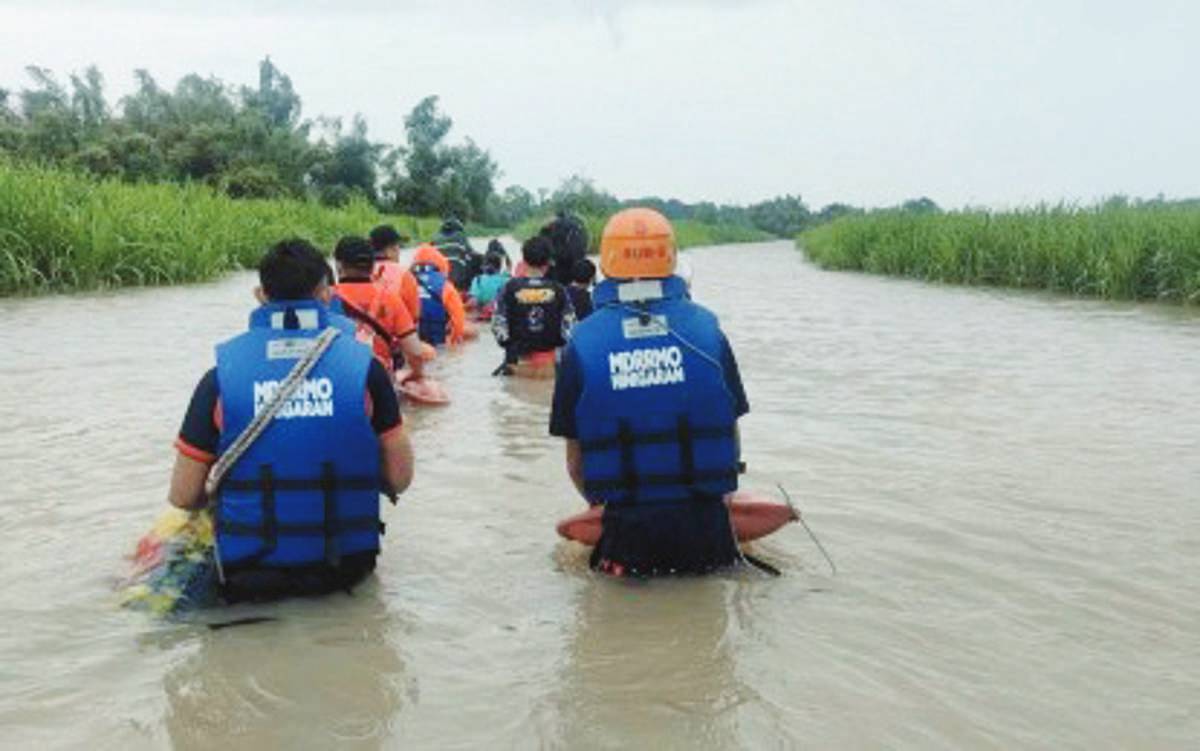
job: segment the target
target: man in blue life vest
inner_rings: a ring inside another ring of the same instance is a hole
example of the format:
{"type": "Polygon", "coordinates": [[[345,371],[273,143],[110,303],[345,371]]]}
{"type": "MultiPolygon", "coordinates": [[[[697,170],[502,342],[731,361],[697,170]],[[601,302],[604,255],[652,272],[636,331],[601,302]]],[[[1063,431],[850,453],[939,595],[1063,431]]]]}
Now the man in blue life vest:
{"type": "Polygon", "coordinates": [[[224,578],[222,593],[228,601],[273,599],[282,596],[319,594],[351,588],[374,569],[382,528],[379,512],[380,493],[403,493],[413,478],[413,457],[389,374],[368,349],[344,331],[328,308],[330,293],[325,260],[309,243],[299,239],[281,242],[269,250],[259,265],[260,286],[255,293],[262,305],[251,313],[249,330],[216,347],[216,367],[206,373],[196,388],[176,442],[177,454],[169,496],[170,504],[187,509],[203,508],[209,501],[205,486],[215,461],[227,452],[261,411],[268,407],[299,360],[310,354],[323,331],[332,328],[339,332],[261,434],[231,466],[213,498],[218,558],[224,578]]]}
{"type": "Polygon", "coordinates": [[[616,575],[646,576],[670,573],[703,573],[737,562],[740,558],[724,496],[737,488],[740,451],[736,420],[749,410],[735,358],[714,314],[689,300],[685,282],[674,274],[676,250],[672,226],[660,213],[640,208],[621,211],[606,224],[601,240],[601,268],[607,278],[594,289],[594,313],[576,326],[559,362],[549,432],[566,439],[567,472],[588,503],[604,505],[602,535],[591,556],[592,567],[616,575]]]}

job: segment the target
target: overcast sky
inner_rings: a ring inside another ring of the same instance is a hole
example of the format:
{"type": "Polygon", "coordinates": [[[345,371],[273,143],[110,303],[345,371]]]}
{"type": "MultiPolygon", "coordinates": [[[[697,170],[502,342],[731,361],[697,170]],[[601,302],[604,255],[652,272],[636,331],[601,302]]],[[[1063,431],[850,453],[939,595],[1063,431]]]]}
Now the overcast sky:
{"type": "Polygon", "coordinates": [[[812,207],[835,201],[879,206],[926,194],[945,206],[1018,204],[1044,200],[1089,200],[1111,194],[1200,196],[1200,3],[1193,0],[633,0],[537,2],[380,2],[372,0],[239,2],[0,0],[0,86],[16,90],[28,82],[23,66],[36,63],[65,75],[94,62],[102,68],[112,100],[132,89],[132,69],[146,67],[165,85],[192,71],[242,85],[256,82],[256,62],[268,53],[301,93],[306,116],[365,114],[374,139],[401,142],[403,117],[420,98],[434,92],[455,122],[452,138],[470,136],[493,153],[505,173],[500,183],[549,188],[578,172],[623,197],[651,194],[744,203],[783,193],[800,193],[812,207]]]}

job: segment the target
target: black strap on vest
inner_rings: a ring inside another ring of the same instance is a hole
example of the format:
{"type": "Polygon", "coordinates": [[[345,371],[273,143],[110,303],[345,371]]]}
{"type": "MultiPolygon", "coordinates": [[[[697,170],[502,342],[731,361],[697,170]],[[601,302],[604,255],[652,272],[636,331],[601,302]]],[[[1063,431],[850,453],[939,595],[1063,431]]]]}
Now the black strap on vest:
{"type": "Polygon", "coordinates": [[[230,521],[217,514],[217,528],[219,533],[237,536],[257,537],[263,541],[258,552],[236,563],[240,566],[251,564],[275,552],[279,537],[300,536],[322,536],[325,541],[325,555],[327,563],[336,566],[341,558],[338,548],[338,535],[349,532],[384,532],[384,526],[376,513],[368,516],[338,517],[336,500],[338,491],[379,490],[379,478],[363,476],[337,477],[333,463],[325,461],[322,465],[322,474],[315,478],[277,478],[270,464],[260,465],[258,478],[252,479],[227,479],[222,484],[222,489],[232,491],[257,491],[260,497],[261,521],[256,524],[230,521]],[[276,494],[280,491],[319,491],[323,494],[324,520],[319,523],[281,523],[278,519],[276,494]]]}
{"type": "MultiPolygon", "coordinates": [[[[277,490],[286,491],[324,490],[329,481],[324,476],[316,478],[277,478],[272,476],[272,487],[277,490]]],[[[335,477],[332,481],[334,488],[340,491],[371,490],[379,488],[380,479],[364,476],[355,477],[335,477]]],[[[263,487],[261,478],[254,480],[239,480],[231,479],[225,480],[222,484],[222,489],[240,491],[257,490],[263,487]]]]}
{"type": "Polygon", "coordinates": [[[261,514],[264,524],[263,538],[264,546],[261,555],[265,557],[276,550],[278,536],[275,497],[275,487],[273,471],[271,465],[264,464],[260,466],[259,482],[261,489],[261,502],[262,510],[261,514]]]}
{"type": "MultiPolygon", "coordinates": [[[[383,525],[376,516],[364,517],[341,517],[332,525],[336,534],[351,532],[382,531],[383,525]]],[[[323,535],[328,527],[324,522],[304,523],[277,523],[275,526],[277,537],[302,536],[307,537],[323,535]]],[[[221,525],[222,532],[233,535],[244,536],[265,536],[266,526],[236,522],[226,522],[221,525]]]]}
{"type": "Polygon", "coordinates": [[[695,428],[687,414],[678,415],[675,429],[635,434],[628,420],[619,420],[617,433],[612,437],[580,441],[580,447],[584,453],[618,449],[621,455],[621,474],[613,478],[585,480],[585,490],[591,492],[624,491],[622,501],[629,502],[635,497],[637,487],[676,485],[694,487],[697,483],[736,480],[738,467],[716,470],[697,470],[695,464],[695,440],[732,438],[735,434],[734,427],[695,428]],[[679,473],[659,474],[638,474],[634,458],[635,448],[639,445],[666,444],[678,444],[680,468],[679,473]]]}
{"type": "MultiPolygon", "coordinates": [[[[679,473],[671,474],[635,474],[637,486],[653,486],[680,485],[685,484],[685,477],[679,473]]],[[[691,480],[697,483],[737,479],[737,469],[731,468],[727,470],[716,470],[694,471],[691,480]]],[[[629,485],[625,476],[619,478],[585,481],[585,490],[598,492],[627,489],[629,485]]]]}
{"type": "Polygon", "coordinates": [[[618,438],[621,454],[621,468],[622,476],[619,482],[619,486],[624,488],[626,501],[633,501],[639,481],[636,469],[634,453],[635,449],[635,442],[633,432],[628,420],[620,420],[618,424],[618,438]]]}
{"type": "MultiPolygon", "coordinates": [[[[698,428],[691,426],[689,421],[688,432],[692,441],[732,438],[735,433],[733,427],[717,428],[698,428]]],[[[672,443],[680,440],[680,432],[678,428],[671,430],[641,433],[637,435],[636,442],[641,445],[672,443]]],[[[580,441],[581,448],[585,451],[608,450],[619,446],[621,442],[619,435],[608,438],[603,438],[580,441]]]]}
{"type": "Polygon", "coordinates": [[[689,419],[687,415],[680,415],[677,422],[677,436],[679,451],[681,472],[684,486],[693,486],[695,479],[695,472],[693,436],[689,419]]]}
{"type": "Polygon", "coordinates": [[[337,543],[337,533],[336,478],[334,466],[331,462],[324,462],[322,466],[322,474],[321,481],[324,505],[324,522],[323,527],[324,535],[325,557],[327,563],[331,566],[337,566],[340,561],[340,555],[337,543]]]}
{"type": "Polygon", "coordinates": [[[339,298],[347,316],[366,325],[380,338],[387,343],[389,349],[394,350],[398,347],[398,343],[390,332],[375,318],[366,311],[343,298],[339,298]]]}

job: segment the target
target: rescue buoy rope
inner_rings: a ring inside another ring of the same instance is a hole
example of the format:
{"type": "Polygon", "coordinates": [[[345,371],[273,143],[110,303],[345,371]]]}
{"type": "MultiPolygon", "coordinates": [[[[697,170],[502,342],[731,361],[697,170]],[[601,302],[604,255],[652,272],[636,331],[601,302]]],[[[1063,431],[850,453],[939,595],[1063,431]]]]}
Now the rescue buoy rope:
{"type": "MultiPolygon", "coordinates": [[[[205,491],[211,505],[215,504],[219,488],[226,475],[267,428],[325,353],[339,333],[337,329],[329,326],[314,341],[313,347],[298,360],[272,397],[256,415],[214,465],[205,484],[205,491]]],[[[219,549],[214,534],[214,556],[219,579],[224,584],[224,576],[219,549]]]]}
{"type": "Polygon", "coordinates": [[[836,576],[837,570],[835,563],[820,541],[804,519],[797,508],[794,504],[790,495],[781,483],[776,483],[777,487],[781,493],[786,504],[792,512],[794,519],[800,523],[808,534],[808,535],[829,564],[831,570],[831,574],[836,576]]]}

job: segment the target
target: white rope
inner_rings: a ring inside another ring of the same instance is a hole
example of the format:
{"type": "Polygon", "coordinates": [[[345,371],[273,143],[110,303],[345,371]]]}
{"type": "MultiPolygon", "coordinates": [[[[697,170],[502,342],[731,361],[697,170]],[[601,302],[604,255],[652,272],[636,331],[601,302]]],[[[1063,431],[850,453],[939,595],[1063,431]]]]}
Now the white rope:
{"type": "MultiPolygon", "coordinates": [[[[241,458],[268,427],[274,418],[304,381],[317,363],[329,348],[339,332],[336,328],[328,327],[316,338],[310,351],[298,360],[267,404],[255,416],[214,465],[205,484],[205,492],[210,504],[215,504],[220,485],[233,466],[241,458]]],[[[219,549],[214,535],[214,556],[220,581],[225,582],[219,549]]]]}

